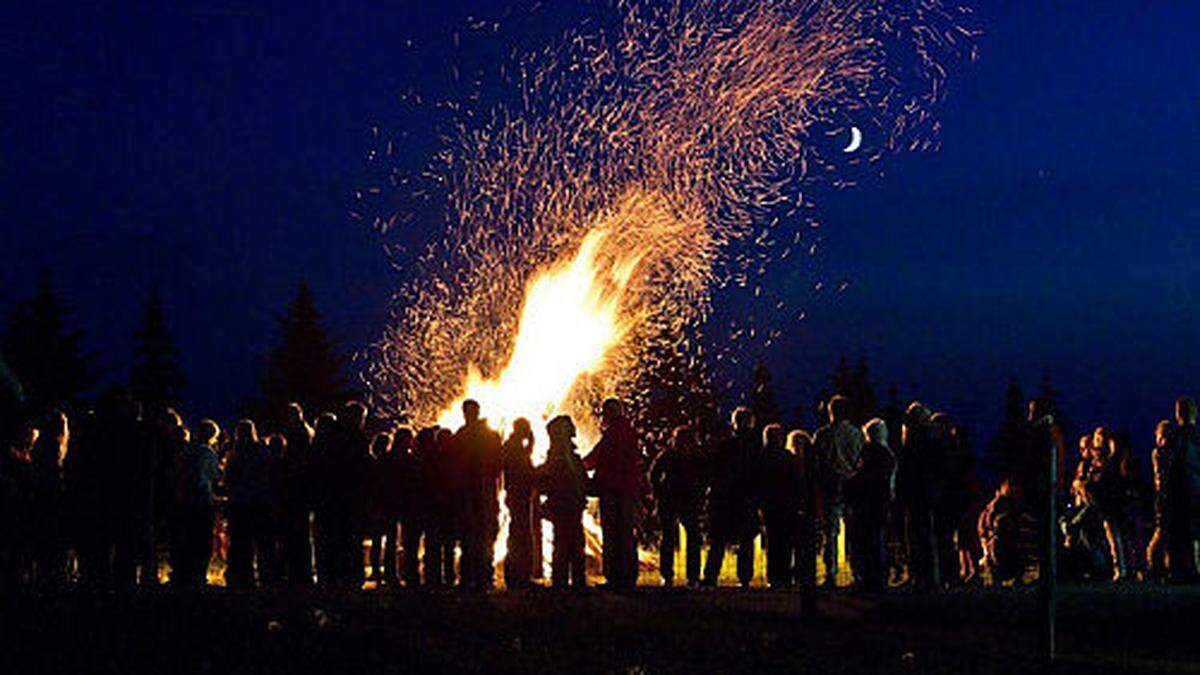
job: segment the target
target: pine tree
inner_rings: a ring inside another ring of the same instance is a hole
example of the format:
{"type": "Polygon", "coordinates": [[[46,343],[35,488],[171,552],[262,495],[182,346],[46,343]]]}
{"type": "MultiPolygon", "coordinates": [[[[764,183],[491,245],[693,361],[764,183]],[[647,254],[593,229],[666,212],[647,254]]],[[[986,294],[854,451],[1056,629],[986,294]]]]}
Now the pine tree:
{"type": "Polygon", "coordinates": [[[1019,455],[1022,448],[1022,433],[1027,417],[1027,409],[1023,391],[1016,376],[1010,376],[1005,394],[1005,411],[997,434],[993,441],[990,454],[994,468],[1004,475],[1010,472],[1020,460],[1019,455]]]}
{"type": "MultiPolygon", "coordinates": [[[[846,356],[842,355],[829,379],[830,387],[821,394],[821,399],[818,403],[818,408],[823,411],[829,400],[835,395],[840,395],[848,400],[850,420],[858,424],[864,423],[877,414],[877,403],[866,357],[863,356],[852,366],[846,356]]],[[[826,419],[822,418],[819,423],[824,424],[826,419]]]]}
{"type": "Polygon", "coordinates": [[[142,326],[134,333],[134,358],[130,376],[130,389],[134,397],[150,409],[155,410],[170,406],[179,406],[186,379],[178,362],[176,350],[167,326],[161,295],[156,289],[151,291],[146,301],[142,326]]]}
{"type": "Polygon", "coordinates": [[[38,414],[57,408],[73,408],[94,382],[94,374],[80,350],[80,332],[68,328],[67,312],[60,299],[48,272],[43,272],[37,291],[32,297],[16,306],[10,316],[3,343],[3,351],[7,363],[22,386],[29,411],[38,414]]]}
{"type": "Polygon", "coordinates": [[[300,403],[307,415],[314,416],[323,411],[331,410],[345,401],[348,394],[342,359],[321,322],[312,292],[307,283],[302,281],[287,313],[281,321],[281,335],[278,344],[268,355],[263,390],[267,415],[271,417],[277,415],[286,404],[293,401],[300,403]]]}

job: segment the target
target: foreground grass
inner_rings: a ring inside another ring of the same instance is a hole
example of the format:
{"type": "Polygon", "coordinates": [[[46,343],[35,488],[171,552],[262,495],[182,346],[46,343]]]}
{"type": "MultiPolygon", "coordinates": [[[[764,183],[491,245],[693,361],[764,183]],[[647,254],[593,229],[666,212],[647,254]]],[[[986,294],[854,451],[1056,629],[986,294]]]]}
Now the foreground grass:
{"type": "MultiPolygon", "coordinates": [[[[866,598],[839,594],[824,597],[819,618],[800,617],[794,594],[756,590],[689,592],[643,589],[624,597],[595,591],[565,594],[542,590],[521,594],[470,596],[456,594],[364,593],[337,595],[238,593],[217,589],[202,593],[155,592],[127,597],[72,594],[53,597],[17,596],[4,598],[0,626],[5,638],[7,672],[206,673],[287,672],[589,672],[656,673],[771,671],[836,672],[1036,672],[1049,669],[1036,652],[1035,605],[1031,593],[979,591],[945,596],[866,598]]],[[[1099,673],[1123,667],[1140,671],[1196,663],[1190,636],[1200,604],[1189,595],[1141,588],[1121,591],[1082,589],[1065,593],[1062,612],[1064,659],[1054,671],[1099,673]]]]}

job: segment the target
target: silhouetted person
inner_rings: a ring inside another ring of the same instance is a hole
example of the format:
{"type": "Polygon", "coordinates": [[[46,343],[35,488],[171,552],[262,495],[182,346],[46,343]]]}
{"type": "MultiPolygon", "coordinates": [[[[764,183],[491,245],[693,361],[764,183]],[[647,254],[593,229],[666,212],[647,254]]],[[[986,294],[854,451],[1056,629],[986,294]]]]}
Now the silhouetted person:
{"type": "Polygon", "coordinates": [[[306,588],[312,584],[313,574],[312,556],[313,552],[311,539],[313,498],[311,486],[313,430],[305,420],[303,410],[298,403],[290,403],[286,408],[285,418],[281,431],[286,439],[286,449],[279,465],[279,528],[281,541],[280,562],[282,580],[293,587],[306,588]]]}
{"type": "Polygon", "coordinates": [[[494,572],[492,565],[495,541],[498,530],[499,506],[497,493],[499,476],[501,440],[499,434],[490,428],[481,416],[478,401],[466,400],[462,405],[464,424],[455,434],[456,451],[462,463],[462,478],[464,490],[460,496],[464,513],[463,528],[461,573],[463,586],[470,589],[483,589],[492,587],[494,572]]]}
{"type": "Polygon", "coordinates": [[[763,512],[767,561],[767,581],[772,588],[783,588],[792,586],[796,579],[796,563],[801,500],[803,493],[801,469],[796,457],[787,449],[785,432],[780,424],[769,424],[763,428],[763,445],[762,474],[759,482],[764,489],[763,512]]]}
{"type": "Polygon", "coordinates": [[[794,572],[801,595],[801,613],[814,609],[816,593],[816,555],[817,529],[819,520],[815,460],[811,435],[802,430],[793,430],[787,436],[787,450],[793,455],[797,468],[799,493],[797,499],[799,507],[796,529],[796,550],[794,562],[794,572]]]}
{"type": "Polygon", "coordinates": [[[1178,534],[1171,538],[1171,546],[1168,550],[1172,568],[1171,575],[1173,580],[1184,582],[1195,581],[1197,574],[1197,541],[1200,537],[1200,432],[1197,428],[1197,403],[1190,397],[1180,397],[1175,404],[1176,429],[1175,438],[1174,484],[1178,500],[1172,503],[1181,511],[1176,521],[1179,528],[1178,534]]]}
{"type": "Polygon", "coordinates": [[[216,448],[220,435],[220,429],[214,421],[205,419],[199,424],[195,438],[185,447],[176,464],[175,499],[176,510],[172,530],[171,563],[171,581],[173,585],[188,588],[198,588],[206,585],[206,575],[212,552],[213,530],[216,502],[216,486],[220,479],[219,459],[216,448]]]}
{"type": "Polygon", "coordinates": [[[847,532],[855,566],[855,578],[867,591],[882,592],[887,589],[888,571],[884,536],[889,510],[895,494],[896,459],[888,443],[888,430],[884,421],[876,417],[863,427],[867,443],[863,446],[860,471],[846,484],[847,501],[850,505],[847,532]]]}
{"type": "Polygon", "coordinates": [[[399,502],[403,480],[403,459],[395,452],[393,434],[382,431],[374,436],[371,447],[372,466],[367,478],[370,495],[370,507],[367,515],[371,542],[371,578],[380,586],[395,585],[398,580],[396,576],[397,535],[400,506],[399,502]]]}
{"type": "Polygon", "coordinates": [[[613,397],[603,401],[601,415],[602,438],[583,460],[585,469],[594,471],[593,483],[600,500],[600,513],[603,543],[604,572],[608,586],[618,589],[630,589],[636,584],[638,573],[637,543],[634,534],[635,511],[641,490],[643,470],[637,436],[629,422],[622,403],[613,397]]]}
{"type": "Polygon", "coordinates": [[[106,420],[105,434],[108,440],[116,445],[111,456],[115,460],[113,494],[116,501],[117,535],[113,565],[118,586],[129,587],[136,585],[153,586],[158,584],[154,529],[155,484],[157,475],[156,446],[140,418],[140,407],[128,394],[121,394],[114,416],[106,420]]]}
{"type": "Polygon", "coordinates": [[[370,441],[366,432],[367,407],[361,403],[353,401],[343,405],[335,447],[338,453],[331,469],[333,507],[335,579],[340,579],[349,589],[360,589],[364,580],[363,549],[367,509],[370,499],[367,476],[370,470],[370,441]]]}
{"type": "Polygon", "coordinates": [[[159,407],[145,412],[148,418],[145,425],[147,438],[155,467],[153,492],[154,534],[156,546],[168,546],[172,540],[170,530],[173,525],[176,505],[174,484],[177,460],[187,443],[187,430],[179,413],[172,407],[159,407]]]}
{"type": "Polygon", "coordinates": [[[822,505],[822,554],[825,565],[825,584],[831,588],[836,586],[839,564],[837,546],[839,532],[845,513],[844,484],[857,473],[860,467],[862,449],[864,442],[862,431],[849,420],[849,401],[841,396],[835,396],[828,401],[827,410],[830,422],[815,433],[814,442],[822,505]]]}
{"type": "Polygon", "coordinates": [[[112,584],[112,555],[118,531],[118,509],[115,493],[115,456],[119,448],[106,423],[116,412],[118,393],[109,390],[101,398],[95,411],[87,410],[73,427],[72,450],[68,455],[64,467],[66,479],[68,519],[67,534],[73,540],[78,560],[78,569],[81,585],[93,588],[104,588],[112,584]]]}
{"type": "Polygon", "coordinates": [[[258,436],[256,427],[251,420],[242,419],[235,428],[233,442],[225,467],[225,486],[228,496],[227,518],[229,543],[226,579],[228,587],[236,589],[254,588],[256,581],[265,586],[272,582],[272,572],[276,569],[272,517],[274,502],[273,468],[269,452],[258,436]]]}
{"type": "Polygon", "coordinates": [[[737,546],[737,577],[743,587],[749,587],[754,575],[754,539],[760,530],[757,496],[759,487],[757,481],[761,474],[759,443],[754,427],[754,416],[748,408],[740,407],[732,415],[732,436],[721,441],[710,465],[710,488],[709,511],[710,549],[705,563],[703,585],[717,586],[727,546],[737,546]]]}
{"type": "Polygon", "coordinates": [[[984,554],[983,565],[996,583],[1005,583],[1019,579],[1024,570],[1024,560],[1020,550],[1021,511],[1010,480],[1004,480],[996,491],[992,499],[981,513],[978,522],[979,536],[984,554]]]}
{"type": "Polygon", "coordinates": [[[437,471],[439,463],[436,426],[419,429],[415,437],[410,462],[412,480],[408,483],[406,517],[403,528],[404,547],[404,575],[406,587],[415,589],[421,585],[421,561],[417,554],[424,541],[424,561],[425,585],[438,588],[442,581],[442,559],[441,538],[438,532],[440,521],[436,490],[438,477],[437,471]]]}
{"type": "Polygon", "coordinates": [[[1180,528],[1176,521],[1181,514],[1177,486],[1172,483],[1172,477],[1176,469],[1174,453],[1176,449],[1175,426],[1170,420],[1163,419],[1155,427],[1155,446],[1152,452],[1153,484],[1154,490],[1153,508],[1154,514],[1154,529],[1146,551],[1146,566],[1149,579],[1159,581],[1168,580],[1170,571],[1168,553],[1175,544],[1172,538],[1179,536],[1180,528]]]}
{"type": "Polygon", "coordinates": [[[460,446],[454,442],[453,432],[444,428],[434,428],[435,455],[429,466],[430,476],[428,483],[432,493],[430,501],[433,508],[433,543],[432,550],[426,543],[425,574],[425,583],[432,587],[453,587],[459,576],[456,571],[455,560],[463,530],[464,510],[461,496],[464,491],[464,462],[458,450],[460,446]]]}
{"type": "Polygon", "coordinates": [[[954,539],[955,530],[958,524],[966,491],[954,451],[952,428],[948,415],[943,412],[936,412],[929,418],[930,434],[925,459],[928,463],[926,475],[929,482],[931,512],[933,519],[933,539],[935,548],[937,580],[938,586],[956,586],[961,581],[959,558],[954,539]]]}
{"type": "Polygon", "coordinates": [[[33,448],[31,463],[33,474],[33,510],[29,517],[33,527],[37,583],[41,588],[63,587],[67,579],[67,544],[64,463],[68,454],[69,440],[68,418],[61,410],[48,414],[40,426],[37,441],[33,448]]]}
{"type": "Polygon", "coordinates": [[[501,459],[506,506],[510,516],[507,544],[507,553],[504,563],[505,586],[510,589],[521,589],[529,586],[533,575],[534,547],[540,545],[540,529],[534,513],[535,477],[532,456],[534,438],[529,421],[524,418],[517,418],[513,423],[513,431],[503,445],[501,459]]]}
{"type": "Polygon", "coordinates": [[[336,559],[336,546],[337,520],[335,511],[337,497],[335,493],[337,488],[334,475],[339,458],[339,426],[337,416],[326,411],[316,419],[312,445],[311,476],[309,483],[314,515],[313,529],[314,555],[316,563],[316,579],[321,587],[328,588],[339,581],[336,559]]]}
{"type": "Polygon", "coordinates": [[[6,439],[0,457],[0,524],[0,591],[10,591],[23,585],[32,565],[34,533],[30,516],[35,508],[35,478],[32,457],[39,434],[38,428],[31,422],[19,426],[16,434],[10,439],[6,439]]]}
{"type": "Polygon", "coordinates": [[[938,584],[935,537],[933,484],[936,479],[934,460],[936,453],[933,443],[930,418],[932,414],[921,402],[913,401],[906,410],[901,433],[901,447],[898,456],[898,505],[903,517],[908,541],[909,557],[909,577],[914,587],[923,591],[933,590],[938,584]]]}
{"type": "Polygon", "coordinates": [[[551,420],[547,425],[549,444],[546,462],[537,470],[538,491],[546,497],[545,511],[553,527],[552,585],[557,588],[586,586],[582,516],[586,501],[586,473],[580,458],[576,455],[574,439],[576,430],[570,416],[560,415],[551,420]]]}
{"type": "Polygon", "coordinates": [[[705,458],[701,456],[695,431],[682,425],[674,430],[670,444],[653,462],[650,472],[650,481],[654,492],[657,515],[662,531],[660,558],[660,572],[665,586],[672,586],[675,578],[674,562],[679,538],[679,527],[683,527],[686,533],[685,571],[689,585],[698,585],[701,580],[701,553],[703,537],[700,527],[705,492],[707,488],[705,477],[705,458]]]}

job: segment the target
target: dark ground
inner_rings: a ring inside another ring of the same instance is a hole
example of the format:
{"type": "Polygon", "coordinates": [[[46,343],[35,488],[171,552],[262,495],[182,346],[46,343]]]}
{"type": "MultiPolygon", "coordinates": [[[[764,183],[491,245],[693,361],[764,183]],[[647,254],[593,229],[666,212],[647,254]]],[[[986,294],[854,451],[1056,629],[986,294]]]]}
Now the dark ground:
{"type": "MultiPolygon", "coordinates": [[[[822,596],[822,618],[807,621],[796,615],[796,595],[765,590],[700,592],[644,589],[625,597],[594,591],[562,595],[548,591],[482,596],[364,593],[335,596],[235,593],[216,589],[202,594],[158,592],[125,597],[75,594],[54,597],[12,596],[3,599],[0,630],[6,644],[0,668],[6,672],[185,673],[447,671],[530,672],[674,672],[717,671],[1021,673],[1049,670],[1037,657],[1035,598],[1028,590],[973,591],[935,596],[896,595],[878,599],[850,595],[822,596]]],[[[1200,589],[1073,587],[1063,591],[1059,610],[1062,654],[1054,672],[1180,672],[1200,670],[1200,589]]]]}

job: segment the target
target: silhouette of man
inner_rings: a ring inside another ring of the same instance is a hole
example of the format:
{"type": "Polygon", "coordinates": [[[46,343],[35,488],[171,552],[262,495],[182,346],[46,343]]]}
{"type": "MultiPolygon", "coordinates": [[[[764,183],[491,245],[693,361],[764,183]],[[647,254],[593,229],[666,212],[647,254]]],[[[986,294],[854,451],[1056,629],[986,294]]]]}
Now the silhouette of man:
{"type": "Polygon", "coordinates": [[[802,492],[800,468],[796,458],[786,447],[786,436],[780,424],[770,424],[763,428],[763,462],[762,484],[764,491],[763,515],[767,558],[767,581],[772,588],[789,587],[795,584],[798,527],[802,492]]]}
{"type": "Polygon", "coordinates": [[[856,474],[860,467],[861,452],[865,441],[861,430],[849,420],[849,401],[844,397],[838,395],[831,398],[827,406],[829,423],[816,432],[814,442],[818,471],[820,477],[823,513],[823,545],[822,554],[825,565],[826,585],[830,588],[836,587],[839,565],[837,547],[838,536],[845,512],[844,483],[856,474]]]}
{"type": "Polygon", "coordinates": [[[502,451],[502,466],[506,505],[510,518],[507,545],[507,554],[504,564],[505,584],[508,589],[520,589],[530,586],[533,569],[533,546],[540,546],[540,539],[535,533],[541,532],[534,519],[533,503],[535,492],[534,468],[532,462],[534,439],[529,420],[519,417],[513,424],[513,432],[505,442],[502,451]]]}
{"type": "Polygon", "coordinates": [[[737,577],[742,587],[749,587],[754,575],[754,540],[760,529],[757,498],[755,493],[760,473],[760,453],[758,440],[754,428],[754,416],[748,407],[738,407],[732,415],[732,436],[722,441],[712,461],[710,481],[710,551],[705,564],[703,584],[710,587],[717,585],[727,546],[737,545],[737,577]]]}
{"type": "Polygon", "coordinates": [[[195,439],[184,448],[176,468],[176,485],[175,489],[177,509],[173,534],[171,584],[186,588],[203,587],[206,583],[206,574],[212,553],[212,541],[216,499],[216,486],[220,476],[216,446],[220,436],[220,429],[214,421],[205,419],[199,425],[195,439]]]}
{"type": "Polygon", "coordinates": [[[610,398],[603,401],[601,415],[602,434],[600,441],[583,460],[584,468],[595,472],[593,483],[600,499],[600,511],[603,540],[604,570],[608,586],[617,589],[630,589],[636,584],[638,569],[637,548],[634,532],[635,509],[641,485],[642,459],[636,435],[625,414],[623,405],[618,399],[610,398]]]}
{"type": "Polygon", "coordinates": [[[546,424],[550,443],[546,461],[537,471],[537,482],[540,493],[546,496],[546,512],[553,528],[552,584],[556,588],[576,587],[581,588],[586,586],[584,563],[584,543],[582,515],[586,502],[586,472],[575,450],[574,437],[577,429],[569,416],[559,415],[546,424]]]}
{"type": "Polygon", "coordinates": [[[1172,581],[1191,582],[1197,578],[1197,541],[1200,537],[1200,432],[1197,428],[1197,405],[1194,399],[1185,396],[1178,399],[1175,406],[1174,456],[1172,480],[1179,499],[1172,504],[1181,511],[1173,520],[1179,527],[1178,534],[1170,538],[1171,546],[1168,552],[1170,559],[1172,581]]]}
{"type": "Polygon", "coordinates": [[[462,405],[464,424],[455,434],[454,443],[463,463],[464,490],[462,496],[465,512],[463,538],[463,585],[475,591],[492,587],[494,573],[492,561],[498,527],[499,507],[497,494],[499,474],[501,441],[498,433],[491,429],[481,415],[479,403],[473,400],[465,400],[462,405]]]}
{"type": "Polygon", "coordinates": [[[280,514],[281,560],[282,574],[287,583],[293,587],[304,588],[311,585],[313,576],[311,535],[312,507],[311,482],[313,431],[305,419],[302,407],[297,403],[290,403],[286,408],[282,432],[286,440],[286,450],[280,464],[280,514]]]}
{"type": "Polygon", "coordinates": [[[884,531],[890,506],[895,493],[896,459],[888,444],[887,423],[877,417],[866,424],[863,430],[868,442],[863,446],[861,470],[845,485],[849,511],[847,534],[856,567],[855,578],[867,591],[880,592],[887,590],[887,571],[884,531]]]}
{"type": "Polygon", "coordinates": [[[662,531],[662,540],[660,554],[660,572],[665,586],[673,585],[675,576],[674,563],[679,537],[679,527],[683,527],[686,534],[685,571],[689,585],[698,585],[701,579],[701,550],[703,539],[700,524],[705,490],[704,466],[695,432],[687,426],[680,426],[673,433],[671,443],[653,462],[650,472],[651,484],[654,491],[657,515],[662,531]]]}

